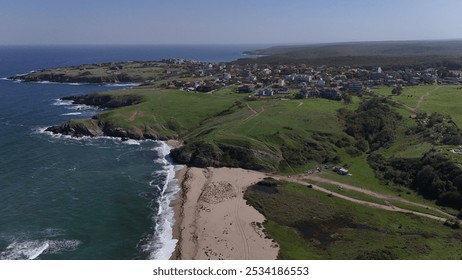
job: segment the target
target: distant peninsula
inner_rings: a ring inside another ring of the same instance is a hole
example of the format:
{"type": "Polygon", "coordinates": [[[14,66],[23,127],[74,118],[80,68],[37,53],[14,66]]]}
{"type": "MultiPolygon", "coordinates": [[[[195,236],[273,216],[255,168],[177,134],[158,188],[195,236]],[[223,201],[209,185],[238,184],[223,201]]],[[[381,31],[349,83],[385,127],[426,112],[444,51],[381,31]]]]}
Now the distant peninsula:
{"type": "MultiPolygon", "coordinates": [[[[371,67],[379,65],[383,67],[399,67],[438,64],[448,66],[453,65],[459,67],[462,65],[461,53],[462,53],[462,40],[442,40],[438,41],[387,41],[331,43],[304,45],[278,46],[244,52],[249,55],[257,55],[259,63],[303,63],[315,66],[342,66],[347,65],[355,67],[371,67]]],[[[246,58],[238,60],[241,63],[249,63],[251,59],[246,58]]]]}

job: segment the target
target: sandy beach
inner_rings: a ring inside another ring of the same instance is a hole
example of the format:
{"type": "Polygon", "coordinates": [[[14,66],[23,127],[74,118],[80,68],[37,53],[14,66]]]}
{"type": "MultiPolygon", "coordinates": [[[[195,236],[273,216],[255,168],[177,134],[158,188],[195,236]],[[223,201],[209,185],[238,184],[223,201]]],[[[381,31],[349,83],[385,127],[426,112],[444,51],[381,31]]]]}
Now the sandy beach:
{"type": "Polygon", "coordinates": [[[266,237],[261,224],[265,218],[256,210],[247,204],[242,195],[246,188],[264,178],[266,174],[237,168],[185,168],[176,173],[176,175],[181,185],[181,190],[178,194],[173,206],[175,210],[174,238],[179,240],[171,259],[198,260],[213,260],[224,259],[229,260],[252,259],[276,259],[279,249],[277,244],[272,240],[266,237]]]}

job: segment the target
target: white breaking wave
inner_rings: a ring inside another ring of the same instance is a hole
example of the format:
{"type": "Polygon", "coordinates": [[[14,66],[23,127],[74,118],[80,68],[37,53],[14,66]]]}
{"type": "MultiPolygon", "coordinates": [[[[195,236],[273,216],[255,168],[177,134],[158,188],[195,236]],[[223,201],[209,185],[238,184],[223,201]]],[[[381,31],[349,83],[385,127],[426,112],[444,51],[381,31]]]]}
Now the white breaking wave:
{"type": "Polygon", "coordinates": [[[123,144],[132,145],[139,145],[137,146],[141,145],[141,142],[143,141],[130,139],[122,142],[123,144]]]}
{"type": "Polygon", "coordinates": [[[141,143],[150,142],[159,142],[157,141],[148,139],[144,140],[138,140],[130,139],[126,140],[119,137],[105,136],[85,136],[77,137],[58,133],[56,134],[52,132],[45,130],[50,127],[37,127],[32,130],[32,134],[44,134],[50,137],[50,140],[66,140],[71,142],[78,143],[86,145],[99,145],[93,140],[109,140],[115,143],[123,144],[128,145],[141,145],[141,143]]]}
{"type": "Polygon", "coordinates": [[[97,110],[98,108],[97,106],[83,105],[79,104],[78,106],[77,104],[73,106],[68,108],[68,109],[77,110],[97,110]]]}
{"type": "Polygon", "coordinates": [[[73,100],[69,100],[55,99],[52,105],[59,106],[67,106],[66,109],[79,111],[92,110],[98,110],[98,108],[97,106],[93,106],[80,104],[74,104],[74,102],[73,100]]]}
{"type": "Polygon", "coordinates": [[[53,254],[60,253],[66,251],[71,251],[76,249],[81,243],[79,240],[30,240],[28,241],[21,241],[23,242],[16,241],[8,245],[6,249],[0,253],[0,260],[32,260],[37,258],[41,255],[46,254],[53,254]]]}
{"type": "Polygon", "coordinates": [[[111,87],[135,87],[140,85],[140,83],[131,83],[121,84],[107,83],[109,84],[104,84],[104,86],[111,87]]]}
{"type": "Polygon", "coordinates": [[[166,178],[163,185],[154,185],[160,190],[160,195],[157,200],[158,206],[158,211],[154,219],[155,224],[154,233],[151,239],[146,242],[142,247],[143,251],[149,254],[149,259],[164,260],[168,260],[174,251],[178,240],[173,239],[173,225],[175,221],[173,209],[171,204],[180,188],[179,187],[178,181],[175,177],[175,171],[182,167],[171,163],[168,157],[171,149],[165,142],[160,142],[162,146],[155,148],[159,153],[160,159],[164,169],[156,172],[157,174],[166,176],[166,178]]]}
{"type": "Polygon", "coordinates": [[[79,112],[74,112],[70,113],[60,114],[63,116],[69,116],[76,115],[80,115],[83,113],[79,112]]]}
{"type": "Polygon", "coordinates": [[[51,105],[60,106],[68,106],[73,105],[73,101],[72,100],[68,100],[56,99],[54,103],[51,105]]]}

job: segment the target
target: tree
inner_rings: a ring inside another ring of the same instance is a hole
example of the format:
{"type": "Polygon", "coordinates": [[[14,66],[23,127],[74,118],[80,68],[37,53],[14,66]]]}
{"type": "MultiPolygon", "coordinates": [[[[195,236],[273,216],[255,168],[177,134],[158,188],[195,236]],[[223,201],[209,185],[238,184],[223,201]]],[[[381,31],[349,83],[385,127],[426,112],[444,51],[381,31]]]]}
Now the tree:
{"type": "Polygon", "coordinates": [[[344,93],[342,94],[343,102],[346,104],[350,104],[352,102],[352,98],[350,94],[346,93],[344,93]]]}
{"type": "Polygon", "coordinates": [[[401,95],[403,90],[404,89],[400,86],[396,86],[398,87],[394,87],[392,91],[392,94],[395,95],[401,95]]]}

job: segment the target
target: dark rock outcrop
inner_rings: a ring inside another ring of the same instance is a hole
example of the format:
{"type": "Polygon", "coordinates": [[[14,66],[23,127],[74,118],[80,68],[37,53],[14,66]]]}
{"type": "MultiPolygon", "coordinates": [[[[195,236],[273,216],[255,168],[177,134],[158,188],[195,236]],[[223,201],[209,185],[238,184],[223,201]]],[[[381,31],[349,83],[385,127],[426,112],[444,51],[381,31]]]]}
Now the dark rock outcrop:
{"type": "Polygon", "coordinates": [[[237,146],[222,144],[218,145],[201,141],[188,144],[171,151],[170,155],[174,162],[202,168],[207,167],[237,167],[254,170],[270,170],[269,166],[262,165],[262,162],[254,155],[255,153],[253,150],[237,146]]]}
{"type": "Polygon", "coordinates": [[[68,135],[76,137],[89,136],[93,137],[105,135],[103,131],[99,125],[97,120],[91,119],[86,120],[72,120],[68,121],[61,125],[49,127],[45,130],[53,133],[58,134],[68,135]]]}
{"type": "Polygon", "coordinates": [[[96,94],[91,94],[79,96],[71,96],[60,98],[63,100],[72,100],[76,104],[80,104],[92,106],[96,106],[104,108],[115,108],[137,104],[143,102],[143,98],[139,96],[133,95],[124,95],[118,96],[114,95],[100,94],[94,93],[96,94]]]}
{"type": "Polygon", "coordinates": [[[124,139],[129,139],[144,140],[148,139],[165,141],[171,139],[177,139],[177,135],[163,135],[149,128],[140,128],[135,126],[130,128],[123,128],[117,127],[105,122],[100,121],[97,116],[91,119],[71,120],[59,125],[50,127],[45,130],[57,134],[69,135],[75,137],[80,137],[87,136],[92,137],[105,136],[116,137],[124,139]]]}

